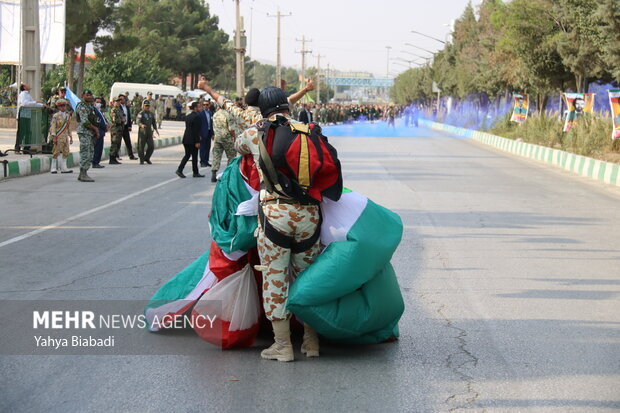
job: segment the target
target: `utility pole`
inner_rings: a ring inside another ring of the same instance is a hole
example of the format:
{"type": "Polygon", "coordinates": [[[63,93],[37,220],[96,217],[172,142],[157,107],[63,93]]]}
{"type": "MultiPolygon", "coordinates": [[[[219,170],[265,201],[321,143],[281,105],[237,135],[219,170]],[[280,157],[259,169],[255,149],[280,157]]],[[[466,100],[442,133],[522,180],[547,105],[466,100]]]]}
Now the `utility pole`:
{"type": "MultiPolygon", "coordinates": [[[[326,79],[326,86],[328,91],[329,91],[330,84],[329,86],[330,81],[331,72],[330,69],[330,65],[328,62],[327,66],[326,79]]],[[[328,98],[328,103],[329,101],[329,93],[327,94],[328,98]]],[[[334,94],[335,92],[335,85],[334,87],[334,94]]]]}
{"type": "Polygon", "coordinates": [[[37,100],[41,98],[41,76],[40,53],[39,22],[39,4],[38,0],[21,0],[21,44],[20,57],[21,69],[19,81],[28,84],[32,89],[31,93],[33,98],[37,100]]]}
{"type": "Polygon", "coordinates": [[[323,54],[323,56],[319,54],[317,56],[316,54],[317,60],[317,78],[316,82],[317,88],[317,95],[316,93],[317,99],[317,103],[321,104],[321,97],[320,93],[321,89],[321,67],[320,63],[321,61],[321,57],[325,57],[323,54]]]}
{"type": "Polygon", "coordinates": [[[301,76],[302,78],[300,87],[302,88],[305,87],[306,82],[305,77],[305,55],[307,54],[311,54],[313,50],[308,50],[305,48],[306,42],[310,42],[313,40],[309,39],[306,39],[305,36],[302,36],[302,39],[295,39],[303,44],[302,45],[301,51],[295,53],[301,53],[301,76]]]}
{"type": "Polygon", "coordinates": [[[387,63],[386,74],[386,78],[389,78],[389,58],[391,46],[386,46],[387,52],[387,63]]]}
{"type": "Polygon", "coordinates": [[[244,71],[245,45],[246,41],[245,32],[243,28],[243,19],[240,15],[240,0],[235,0],[236,6],[236,22],[235,41],[236,63],[236,92],[238,97],[242,97],[244,95],[245,83],[245,69],[244,71]]]}
{"type": "Polygon", "coordinates": [[[281,17],[287,17],[292,15],[292,13],[282,14],[278,8],[277,14],[273,15],[267,14],[268,17],[277,17],[277,49],[276,72],[276,76],[275,83],[277,87],[281,87],[281,51],[280,47],[281,41],[281,17]]]}

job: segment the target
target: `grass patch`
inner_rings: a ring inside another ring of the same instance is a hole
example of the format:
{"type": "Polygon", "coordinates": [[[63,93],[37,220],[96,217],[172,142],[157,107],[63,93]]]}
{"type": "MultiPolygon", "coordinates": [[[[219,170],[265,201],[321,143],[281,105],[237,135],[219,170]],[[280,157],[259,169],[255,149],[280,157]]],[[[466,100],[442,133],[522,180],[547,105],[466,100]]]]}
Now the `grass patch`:
{"type": "Polygon", "coordinates": [[[575,126],[567,133],[562,132],[564,121],[554,114],[529,117],[526,122],[520,125],[510,121],[510,114],[506,114],[487,131],[493,134],[511,139],[521,139],[526,142],[557,149],[610,162],[620,163],[620,140],[611,140],[612,126],[611,119],[597,116],[585,116],[579,119],[575,126]]]}

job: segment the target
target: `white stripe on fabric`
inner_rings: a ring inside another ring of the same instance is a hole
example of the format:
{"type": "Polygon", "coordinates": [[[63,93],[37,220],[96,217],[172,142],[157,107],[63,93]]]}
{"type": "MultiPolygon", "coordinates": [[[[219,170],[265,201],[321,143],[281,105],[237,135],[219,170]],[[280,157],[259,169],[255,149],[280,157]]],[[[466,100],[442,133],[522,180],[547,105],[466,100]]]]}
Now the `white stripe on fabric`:
{"type": "Polygon", "coordinates": [[[359,218],[366,207],[368,200],[365,196],[355,192],[343,193],[340,200],[336,202],[325,198],[321,205],[323,217],[323,222],[321,228],[321,243],[326,246],[333,242],[346,240],[348,232],[359,218]]]}
{"type": "Polygon", "coordinates": [[[159,331],[159,328],[155,328],[152,323],[156,316],[160,322],[167,314],[175,314],[179,311],[191,301],[197,300],[201,296],[205,290],[212,288],[218,281],[217,277],[215,275],[210,269],[208,260],[203,274],[203,276],[190,293],[184,298],[170,302],[161,306],[147,309],[145,313],[149,326],[149,331],[159,331]]]}

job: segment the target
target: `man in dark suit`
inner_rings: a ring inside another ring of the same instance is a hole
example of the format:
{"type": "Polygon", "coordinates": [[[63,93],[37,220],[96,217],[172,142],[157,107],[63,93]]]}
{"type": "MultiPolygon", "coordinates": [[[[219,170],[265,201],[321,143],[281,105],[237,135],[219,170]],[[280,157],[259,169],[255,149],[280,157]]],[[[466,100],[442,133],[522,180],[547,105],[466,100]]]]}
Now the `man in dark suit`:
{"type": "Polygon", "coordinates": [[[95,141],[93,158],[92,163],[92,168],[105,168],[100,163],[103,151],[104,143],[104,138],[106,133],[108,129],[108,122],[104,115],[105,107],[105,99],[101,97],[97,97],[95,100],[95,113],[98,119],[98,125],[99,133],[100,137],[95,141]]]}
{"type": "Polygon", "coordinates": [[[200,144],[200,163],[201,167],[208,167],[212,165],[209,162],[209,157],[211,146],[211,140],[214,135],[212,120],[212,115],[209,107],[211,102],[205,102],[205,107],[199,112],[201,121],[200,136],[201,137],[200,144]]]}
{"type": "Polygon", "coordinates": [[[299,121],[305,124],[309,124],[313,121],[312,116],[312,114],[308,108],[308,104],[303,104],[303,108],[299,115],[299,121]]]}
{"type": "Polygon", "coordinates": [[[132,129],[132,123],[131,112],[127,105],[126,96],[121,94],[118,98],[122,99],[121,104],[121,109],[125,115],[126,121],[123,128],[122,137],[125,143],[127,150],[128,155],[131,160],[137,160],[133,153],[130,133],[132,129]]]}
{"type": "Polygon", "coordinates": [[[201,138],[200,133],[202,120],[201,117],[202,105],[198,102],[192,102],[190,108],[192,111],[185,119],[186,126],[183,137],[183,143],[185,151],[185,155],[182,160],[176,172],[177,176],[183,178],[187,177],[183,174],[183,170],[190,157],[192,158],[192,163],[193,177],[205,177],[199,173],[198,164],[198,152],[201,145],[201,138]]]}

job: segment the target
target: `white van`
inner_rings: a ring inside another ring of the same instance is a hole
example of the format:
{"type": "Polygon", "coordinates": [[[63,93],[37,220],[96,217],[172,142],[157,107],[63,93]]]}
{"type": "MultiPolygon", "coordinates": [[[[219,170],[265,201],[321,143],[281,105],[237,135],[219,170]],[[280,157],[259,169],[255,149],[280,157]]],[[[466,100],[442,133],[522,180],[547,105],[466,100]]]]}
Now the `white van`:
{"type": "Polygon", "coordinates": [[[160,84],[149,84],[133,83],[115,82],[112,86],[110,94],[110,100],[114,97],[116,97],[129,91],[129,100],[134,97],[136,92],[145,98],[148,92],[152,92],[154,97],[157,98],[160,96],[170,96],[174,98],[179,94],[184,95],[184,93],[179,87],[160,84]]]}

